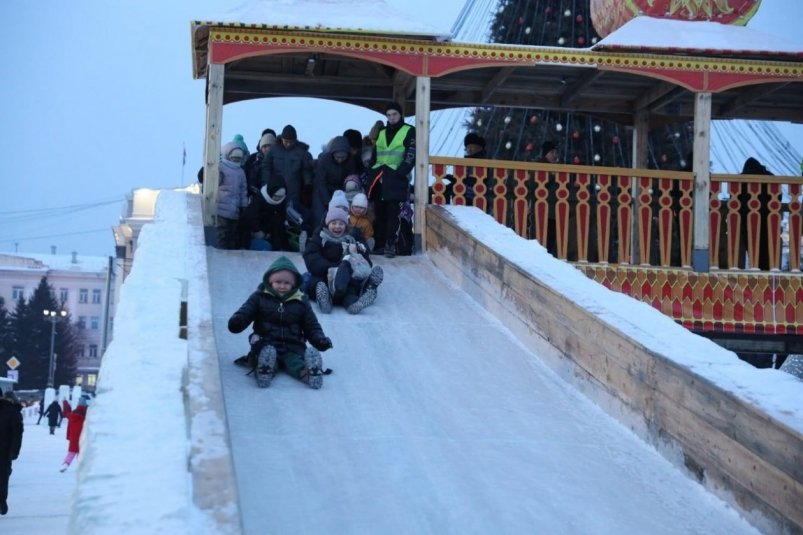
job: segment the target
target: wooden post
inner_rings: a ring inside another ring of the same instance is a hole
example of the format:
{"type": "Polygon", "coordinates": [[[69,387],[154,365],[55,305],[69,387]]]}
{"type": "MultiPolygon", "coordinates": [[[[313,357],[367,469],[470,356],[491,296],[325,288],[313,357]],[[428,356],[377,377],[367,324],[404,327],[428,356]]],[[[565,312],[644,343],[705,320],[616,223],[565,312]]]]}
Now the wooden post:
{"type": "Polygon", "coordinates": [[[221,139],[224,79],[225,65],[210,63],[207,67],[206,125],[204,160],[203,204],[204,226],[209,227],[214,227],[216,223],[216,207],[221,139]]]}
{"type": "MultiPolygon", "coordinates": [[[[643,169],[647,168],[649,122],[648,124],[649,113],[643,109],[637,111],[634,115],[634,121],[632,137],[632,167],[643,169]]],[[[638,217],[639,211],[639,190],[638,181],[633,177],[631,177],[631,195],[633,206],[633,212],[634,216],[631,222],[631,261],[632,265],[637,265],[641,263],[649,264],[649,258],[641,260],[641,250],[638,237],[641,235],[638,231],[640,218],[638,217]]]]}
{"type": "Polygon", "coordinates": [[[430,77],[418,76],[416,82],[415,118],[416,136],[416,157],[414,191],[415,200],[414,221],[414,239],[416,251],[425,252],[425,242],[423,238],[426,227],[425,208],[428,202],[430,118],[430,77]]]}
{"type": "Polygon", "coordinates": [[[710,244],[709,230],[710,176],[710,145],[711,111],[712,104],[710,91],[695,94],[694,123],[693,163],[694,180],[693,204],[693,225],[694,233],[693,237],[692,268],[698,272],[708,272],[710,268],[709,248],[710,244]]]}

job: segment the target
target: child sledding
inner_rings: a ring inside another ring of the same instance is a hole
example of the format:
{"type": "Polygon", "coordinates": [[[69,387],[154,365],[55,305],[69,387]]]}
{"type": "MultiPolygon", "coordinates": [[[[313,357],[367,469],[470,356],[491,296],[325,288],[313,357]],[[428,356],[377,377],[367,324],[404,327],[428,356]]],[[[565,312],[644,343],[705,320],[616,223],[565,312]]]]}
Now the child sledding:
{"type": "Polygon", "coordinates": [[[306,267],[311,276],[308,291],[311,299],[316,301],[322,313],[330,313],[334,304],[342,305],[350,314],[357,314],[374,302],[377,296],[377,288],[384,278],[381,266],[373,266],[361,230],[349,225],[347,212],[333,205],[328,211],[323,225],[308,241],[303,255],[306,267]]]}
{"type": "Polygon", "coordinates": [[[253,323],[253,333],[248,337],[252,349],[245,358],[246,364],[253,369],[258,387],[265,388],[269,386],[276,372],[280,369],[316,390],[322,387],[324,371],[320,352],[332,348],[332,341],[325,335],[308,299],[301,290],[302,276],[287,257],[281,256],[270,265],[257,289],[229,319],[228,328],[231,333],[240,333],[253,323]],[[307,347],[308,341],[314,347],[307,347]]]}

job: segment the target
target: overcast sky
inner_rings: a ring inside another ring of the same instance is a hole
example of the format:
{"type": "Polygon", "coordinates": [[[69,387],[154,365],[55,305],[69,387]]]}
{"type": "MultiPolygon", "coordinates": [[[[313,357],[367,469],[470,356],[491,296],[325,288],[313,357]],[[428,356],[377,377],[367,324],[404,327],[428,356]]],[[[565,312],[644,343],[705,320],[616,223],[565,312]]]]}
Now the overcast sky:
{"type": "MultiPolygon", "coordinates": [[[[193,183],[202,159],[204,128],[204,81],[192,79],[190,45],[190,20],[214,18],[241,3],[236,1],[184,0],[161,2],[142,0],[50,0],[46,5],[25,0],[2,0],[0,6],[3,83],[0,87],[0,113],[5,127],[0,132],[0,157],[4,162],[0,187],[0,251],[49,252],[52,245],[62,254],[113,255],[111,227],[120,219],[126,194],[138,187],[165,188],[193,183]],[[187,165],[182,167],[182,148],[186,145],[187,165]]],[[[275,99],[228,105],[224,110],[223,140],[241,132],[252,151],[264,127],[280,130],[287,122],[296,125],[301,140],[309,143],[314,157],[327,140],[350,126],[365,133],[380,115],[352,106],[315,100],[275,99]]],[[[764,0],[750,27],[802,42],[798,22],[803,19],[803,4],[797,0],[764,0]]],[[[449,30],[464,4],[463,0],[405,0],[386,3],[411,18],[439,21],[431,25],[449,30]]],[[[800,149],[803,126],[783,130],[800,149]]]]}

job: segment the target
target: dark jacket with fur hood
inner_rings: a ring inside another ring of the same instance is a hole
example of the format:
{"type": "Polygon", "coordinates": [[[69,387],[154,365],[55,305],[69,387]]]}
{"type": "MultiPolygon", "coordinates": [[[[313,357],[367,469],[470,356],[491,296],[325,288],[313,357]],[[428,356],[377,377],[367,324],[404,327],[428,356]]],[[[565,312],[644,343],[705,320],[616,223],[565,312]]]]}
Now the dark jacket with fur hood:
{"type": "Polygon", "coordinates": [[[240,308],[231,317],[228,322],[228,330],[233,333],[240,333],[253,323],[253,331],[277,349],[279,355],[289,352],[304,355],[307,340],[316,348],[320,350],[328,349],[326,338],[308,299],[300,290],[302,276],[287,257],[282,256],[273,262],[263,277],[263,281],[240,308]],[[269,275],[280,270],[288,270],[295,274],[296,283],[290,291],[283,295],[278,294],[269,287],[268,282],[269,275]]]}

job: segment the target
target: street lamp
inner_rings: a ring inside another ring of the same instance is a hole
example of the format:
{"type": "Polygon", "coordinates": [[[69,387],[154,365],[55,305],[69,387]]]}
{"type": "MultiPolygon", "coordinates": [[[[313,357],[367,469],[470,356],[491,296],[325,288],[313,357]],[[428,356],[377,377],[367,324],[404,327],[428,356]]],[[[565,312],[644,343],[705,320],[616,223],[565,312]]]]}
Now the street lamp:
{"type": "Polygon", "coordinates": [[[55,340],[55,327],[57,322],[63,319],[67,316],[67,312],[64,310],[48,310],[43,310],[43,314],[47,320],[51,322],[51,334],[50,347],[49,368],[47,388],[53,388],[54,384],[55,364],[54,344],[55,340]]]}

